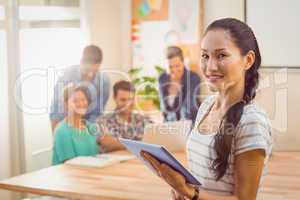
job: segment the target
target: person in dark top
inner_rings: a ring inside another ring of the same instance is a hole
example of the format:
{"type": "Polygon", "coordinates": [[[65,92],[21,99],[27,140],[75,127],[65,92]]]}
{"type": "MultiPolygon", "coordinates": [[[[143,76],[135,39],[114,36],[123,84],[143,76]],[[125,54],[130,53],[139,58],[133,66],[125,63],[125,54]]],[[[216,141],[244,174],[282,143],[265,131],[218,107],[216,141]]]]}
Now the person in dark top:
{"type": "Polygon", "coordinates": [[[184,59],[182,51],[179,47],[174,46],[170,46],[167,50],[167,57],[169,64],[169,73],[166,72],[160,75],[159,80],[159,85],[161,108],[165,121],[176,121],[184,119],[192,120],[194,122],[197,112],[199,106],[198,97],[200,93],[200,77],[195,73],[187,69],[187,68],[184,64],[184,59]]]}

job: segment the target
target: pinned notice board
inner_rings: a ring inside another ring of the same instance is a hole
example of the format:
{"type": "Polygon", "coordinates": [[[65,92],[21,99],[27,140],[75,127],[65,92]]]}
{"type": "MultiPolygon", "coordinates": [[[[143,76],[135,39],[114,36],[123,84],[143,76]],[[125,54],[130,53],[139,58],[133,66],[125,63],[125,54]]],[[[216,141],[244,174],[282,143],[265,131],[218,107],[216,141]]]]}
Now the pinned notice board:
{"type": "Polygon", "coordinates": [[[167,61],[165,57],[165,51],[168,45],[176,45],[182,48],[185,58],[185,63],[192,71],[199,72],[199,67],[200,51],[199,44],[203,30],[203,0],[132,0],[132,33],[131,37],[132,41],[132,65],[135,67],[143,67],[146,71],[150,73],[154,72],[154,66],[157,65],[167,67],[167,61]]]}

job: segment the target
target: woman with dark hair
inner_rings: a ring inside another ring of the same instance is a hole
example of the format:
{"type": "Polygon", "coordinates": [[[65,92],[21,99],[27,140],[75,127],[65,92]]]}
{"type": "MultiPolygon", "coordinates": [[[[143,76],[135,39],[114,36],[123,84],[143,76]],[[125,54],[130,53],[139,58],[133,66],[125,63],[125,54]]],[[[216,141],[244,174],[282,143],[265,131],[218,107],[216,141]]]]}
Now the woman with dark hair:
{"type": "Polygon", "coordinates": [[[202,186],[195,186],[188,184],[182,175],[167,165],[159,162],[156,158],[146,152],[142,152],[142,156],[155,168],[163,179],[173,187],[172,194],[173,199],[230,200],[255,200],[260,189],[262,179],[266,174],[266,167],[272,148],[271,129],[268,118],[264,111],[253,102],[255,97],[259,79],[259,74],[258,70],[261,64],[261,56],[255,36],[250,27],[241,21],[230,18],[226,18],[215,21],[208,26],[201,44],[201,68],[211,90],[216,91],[216,95],[208,97],[200,106],[195,125],[188,138],[187,147],[188,161],[191,173],[201,182],[202,186]]]}
{"type": "Polygon", "coordinates": [[[99,134],[98,130],[97,125],[88,121],[84,119],[84,115],[86,114],[88,107],[91,102],[91,97],[87,87],[79,85],[69,84],[64,90],[64,105],[66,116],[62,121],[58,123],[57,127],[55,129],[55,134],[53,150],[53,155],[52,164],[54,165],[61,164],[68,160],[78,156],[93,156],[99,153],[99,147],[97,143],[97,135],[99,134]]]}

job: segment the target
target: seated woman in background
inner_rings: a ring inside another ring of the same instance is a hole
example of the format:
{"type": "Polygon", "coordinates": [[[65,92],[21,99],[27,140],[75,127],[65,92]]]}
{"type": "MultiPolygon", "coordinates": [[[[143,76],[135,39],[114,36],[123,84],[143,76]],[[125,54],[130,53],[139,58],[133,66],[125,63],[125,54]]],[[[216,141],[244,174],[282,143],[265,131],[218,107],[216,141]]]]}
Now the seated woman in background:
{"type": "Polygon", "coordinates": [[[55,135],[53,151],[53,157],[52,164],[55,165],[63,163],[67,160],[71,159],[78,156],[91,156],[95,155],[99,153],[99,147],[96,141],[98,137],[94,134],[97,126],[83,119],[91,102],[91,98],[89,93],[86,87],[80,86],[68,85],[64,91],[64,105],[67,114],[63,121],[59,123],[55,130],[55,135]]]}

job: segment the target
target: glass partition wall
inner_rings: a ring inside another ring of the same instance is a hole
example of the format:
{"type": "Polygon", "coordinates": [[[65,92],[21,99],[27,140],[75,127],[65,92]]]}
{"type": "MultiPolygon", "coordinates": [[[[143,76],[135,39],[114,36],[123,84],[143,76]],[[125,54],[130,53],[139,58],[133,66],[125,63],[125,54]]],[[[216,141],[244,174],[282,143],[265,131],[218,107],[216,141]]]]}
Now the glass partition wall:
{"type": "Polygon", "coordinates": [[[1,72],[8,74],[7,86],[8,90],[8,101],[11,102],[8,106],[10,117],[9,127],[15,131],[14,139],[16,139],[15,145],[21,145],[15,154],[23,158],[22,163],[19,163],[22,172],[27,172],[49,166],[51,162],[52,150],[52,136],[48,114],[54,86],[57,76],[62,69],[68,66],[79,64],[80,56],[86,40],[83,36],[80,25],[81,10],[80,9],[80,0],[0,0],[0,60],[1,72]]]}

